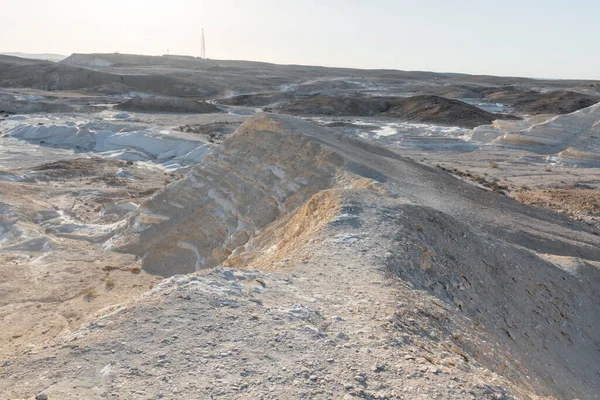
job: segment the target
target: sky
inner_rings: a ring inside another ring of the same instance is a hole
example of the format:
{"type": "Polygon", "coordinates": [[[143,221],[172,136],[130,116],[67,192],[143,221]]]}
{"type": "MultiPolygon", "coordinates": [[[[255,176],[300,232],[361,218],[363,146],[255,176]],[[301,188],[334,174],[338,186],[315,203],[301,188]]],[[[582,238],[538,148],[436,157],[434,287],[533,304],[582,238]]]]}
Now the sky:
{"type": "Polygon", "coordinates": [[[369,0],[100,0],[0,0],[3,18],[0,27],[0,52],[11,52],[71,54],[113,52],[158,55],[167,53],[199,56],[201,51],[201,28],[205,29],[207,56],[213,59],[253,60],[287,64],[319,65],[379,69],[417,70],[547,78],[577,78],[600,79],[600,0],[369,0]]]}

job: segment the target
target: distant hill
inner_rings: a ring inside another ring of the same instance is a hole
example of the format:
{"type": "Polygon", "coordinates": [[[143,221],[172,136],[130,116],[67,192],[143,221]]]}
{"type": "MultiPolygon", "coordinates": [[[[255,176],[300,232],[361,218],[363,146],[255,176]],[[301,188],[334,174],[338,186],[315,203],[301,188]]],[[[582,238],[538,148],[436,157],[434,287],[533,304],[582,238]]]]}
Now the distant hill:
{"type": "Polygon", "coordinates": [[[56,62],[62,61],[64,59],[68,56],[57,54],[48,53],[38,54],[29,53],[13,52],[0,52],[0,54],[5,55],[13,56],[22,58],[42,60],[56,62]]]}
{"type": "MultiPolygon", "coordinates": [[[[72,65],[66,61],[58,63],[0,54],[0,87],[27,88],[33,88],[43,90],[91,90],[96,87],[100,90],[116,86],[129,87],[143,92],[175,96],[190,96],[213,95],[217,93],[217,89],[211,87],[209,81],[198,79],[194,80],[187,76],[179,77],[169,71],[162,73],[148,74],[143,71],[111,70],[98,70],[72,65]]],[[[100,61],[95,64],[102,64],[100,61]]]]}
{"type": "Polygon", "coordinates": [[[0,55],[0,87],[23,87],[47,90],[80,90],[105,92],[108,88],[123,87],[132,88],[136,91],[161,95],[205,99],[243,94],[252,94],[268,92],[287,92],[304,95],[325,94],[331,96],[365,94],[373,95],[426,94],[460,99],[467,98],[483,99],[486,94],[509,90],[513,86],[520,92],[537,91],[540,86],[550,90],[588,93],[593,96],[597,95],[596,81],[536,80],[524,78],[477,76],[416,71],[384,70],[365,70],[297,65],[281,65],[250,61],[228,60],[208,60],[192,57],[170,56],[150,56],[114,53],[106,54],[79,54],[75,53],[57,63],[49,61],[0,55]]]}

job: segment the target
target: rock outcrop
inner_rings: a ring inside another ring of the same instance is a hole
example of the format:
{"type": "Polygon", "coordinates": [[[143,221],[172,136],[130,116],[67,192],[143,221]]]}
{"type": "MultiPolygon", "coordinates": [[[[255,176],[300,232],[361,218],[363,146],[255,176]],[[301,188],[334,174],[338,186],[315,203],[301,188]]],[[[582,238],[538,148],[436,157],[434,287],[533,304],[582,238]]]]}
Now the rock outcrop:
{"type": "Polygon", "coordinates": [[[227,140],[188,174],[186,178],[171,185],[159,193],[130,218],[128,229],[111,244],[123,251],[136,252],[142,259],[145,270],[165,276],[217,266],[265,226],[300,206],[317,192],[334,186],[342,173],[343,159],[300,132],[301,121],[291,120],[287,117],[270,117],[261,113],[247,121],[227,140]]]}
{"type": "Polygon", "coordinates": [[[497,91],[486,96],[486,99],[512,106],[515,110],[522,113],[534,115],[541,114],[568,114],[590,106],[600,101],[600,97],[571,91],[549,91],[545,92],[512,90],[510,91],[497,91]]]}
{"type": "Polygon", "coordinates": [[[496,121],[493,126],[482,126],[475,129],[472,134],[472,140],[510,146],[524,147],[549,156],[559,162],[580,164],[595,165],[600,161],[600,103],[594,105],[567,115],[553,116],[536,116],[523,121],[496,121]]]}
{"type": "Polygon", "coordinates": [[[137,118],[125,113],[113,114],[112,120],[82,122],[47,120],[48,124],[37,122],[26,117],[22,120],[11,121],[11,125],[7,128],[9,136],[18,139],[25,140],[38,144],[53,146],[80,151],[91,151],[108,155],[113,158],[125,159],[139,161],[151,161],[160,163],[169,168],[176,168],[189,164],[199,162],[212,146],[201,138],[174,132],[166,133],[161,129],[128,123],[138,121],[137,118]]]}

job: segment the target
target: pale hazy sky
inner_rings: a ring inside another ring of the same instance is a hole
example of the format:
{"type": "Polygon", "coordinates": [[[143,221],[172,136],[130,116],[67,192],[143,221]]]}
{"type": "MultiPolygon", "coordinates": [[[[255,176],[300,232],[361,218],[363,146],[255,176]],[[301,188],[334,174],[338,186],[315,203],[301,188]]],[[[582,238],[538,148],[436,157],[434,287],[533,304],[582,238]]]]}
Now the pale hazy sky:
{"type": "Polygon", "coordinates": [[[0,51],[37,53],[110,52],[149,54],[179,54],[200,55],[200,31],[205,27],[208,58],[239,59],[297,64],[475,73],[520,76],[600,79],[600,0],[345,0],[67,0],[0,0],[2,19],[0,26],[0,51]]]}

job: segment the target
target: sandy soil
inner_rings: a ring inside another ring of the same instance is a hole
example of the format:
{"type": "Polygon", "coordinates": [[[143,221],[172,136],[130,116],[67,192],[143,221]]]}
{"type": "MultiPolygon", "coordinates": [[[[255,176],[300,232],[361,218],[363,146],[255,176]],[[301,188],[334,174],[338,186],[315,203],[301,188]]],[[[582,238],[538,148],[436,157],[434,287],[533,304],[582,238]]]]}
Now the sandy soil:
{"type": "Polygon", "coordinates": [[[3,233],[0,269],[0,316],[4,323],[0,334],[3,345],[0,351],[2,357],[31,351],[33,342],[42,345],[86,322],[100,310],[146,292],[158,279],[141,270],[133,256],[108,253],[96,244],[110,237],[110,224],[119,222],[135,203],[139,203],[169,182],[177,178],[175,174],[168,174],[123,161],[98,158],[86,158],[49,163],[10,172],[25,179],[18,182],[0,181],[2,212],[0,219],[3,233]]]}

